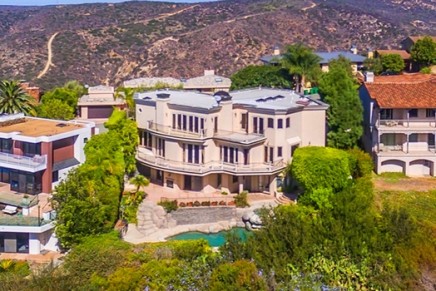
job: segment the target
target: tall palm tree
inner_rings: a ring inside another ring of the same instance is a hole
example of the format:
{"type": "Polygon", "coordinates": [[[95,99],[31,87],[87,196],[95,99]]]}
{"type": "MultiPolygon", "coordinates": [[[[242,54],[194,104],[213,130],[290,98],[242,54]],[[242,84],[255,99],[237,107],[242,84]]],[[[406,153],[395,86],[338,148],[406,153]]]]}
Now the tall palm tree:
{"type": "Polygon", "coordinates": [[[26,115],[35,115],[35,111],[36,103],[34,99],[26,93],[24,89],[20,85],[18,81],[12,81],[4,80],[0,82],[0,114],[10,114],[23,113],[26,115]]]}
{"type": "Polygon", "coordinates": [[[131,178],[129,182],[134,185],[136,186],[136,192],[138,192],[139,191],[141,187],[145,187],[149,185],[149,180],[145,177],[142,175],[138,175],[132,178],[131,178]]]}
{"type": "Polygon", "coordinates": [[[127,107],[128,117],[134,117],[135,107],[134,97],[135,89],[131,88],[123,87],[118,87],[115,93],[114,98],[119,98],[125,100],[127,107]]]}
{"type": "Polygon", "coordinates": [[[287,46],[285,52],[282,57],[281,62],[282,67],[289,70],[290,74],[298,76],[297,87],[297,91],[302,92],[304,89],[305,84],[307,79],[314,80],[319,72],[320,72],[319,63],[321,59],[320,57],[313,53],[311,49],[301,44],[297,44],[293,45],[287,46]]]}

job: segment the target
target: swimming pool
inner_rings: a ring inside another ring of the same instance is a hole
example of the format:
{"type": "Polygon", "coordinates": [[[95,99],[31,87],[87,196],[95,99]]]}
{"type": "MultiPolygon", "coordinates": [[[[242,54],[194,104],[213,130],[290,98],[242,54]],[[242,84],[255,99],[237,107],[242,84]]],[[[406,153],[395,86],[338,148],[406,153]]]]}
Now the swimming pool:
{"type": "MultiPolygon", "coordinates": [[[[217,233],[187,232],[183,233],[168,238],[168,240],[194,240],[203,239],[207,240],[211,247],[218,247],[224,245],[226,240],[226,235],[230,232],[228,231],[221,231],[217,233]]],[[[242,241],[246,241],[250,234],[251,233],[244,228],[237,227],[239,228],[234,228],[230,231],[235,232],[242,241]]]]}

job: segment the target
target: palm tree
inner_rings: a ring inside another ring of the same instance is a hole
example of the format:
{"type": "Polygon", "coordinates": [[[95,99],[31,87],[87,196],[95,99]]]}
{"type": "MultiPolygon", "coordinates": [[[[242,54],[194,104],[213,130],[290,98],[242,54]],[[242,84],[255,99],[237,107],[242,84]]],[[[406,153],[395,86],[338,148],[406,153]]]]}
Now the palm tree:
{"type": "Polygon", "coordinates": [[[321,58],[317,55],[313,53],[311,49],[301,44],[286,46],[286,50],[281,60],[281,64],[284,68],[289,70],[290,74],[298,76],[297,91],[302,92],[304,88],[307,78],[313,80],[320,71],[319,64],[321,58]]]}
{"type": "Polygon", "coordinates": [[[114,98],[119,98],[125,100],[126,104],[127,104],[128,114],[129,117],[134,117],[135,106],[134,97],[135,89],[131,88],[123,87],[118,87],[115,93],[114,98]]]}
{"type": "Polygon", "coordinates": [[[26,115],[35,115],[35,109],[36,103],[34,99],[26,93],[18,81],[12,81],[4,80],[0,82],[0,114],[10,114],[23,113],[26,115]]]}
{"type": "Polygon", "coordinates": [[[145,187],[149,185],[149,180],[145,177],[142,175],[138,175],[132,178],[131,178],[129,182],[134,185],[136,186],[136,192],[140,192],[139,191],[141,187],[145,187]]]}

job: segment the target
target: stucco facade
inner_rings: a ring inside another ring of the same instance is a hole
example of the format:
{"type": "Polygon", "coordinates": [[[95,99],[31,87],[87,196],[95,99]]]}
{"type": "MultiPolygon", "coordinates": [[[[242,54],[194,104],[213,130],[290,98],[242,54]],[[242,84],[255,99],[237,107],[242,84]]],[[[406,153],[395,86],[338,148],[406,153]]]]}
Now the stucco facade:
{"type": "Polygon", "coordinates": [[[263,89],[228,92],[220,92],[212,96],[200,93],[176,91],[165,91],[136,94],[136,116],[141,139],[137,157],[140,171],[151,178],[152,182],[174,189],[198,191],[205,193],[220,191],[236,193],[246,190],[253,192],[267,192],[272,194],[276,191],[277,177],[291,159],[293,151],[298,147],[312,145],[325,146],[325,114],[327,107],[324,103],[306,98],[288,90],[263,89]]]}

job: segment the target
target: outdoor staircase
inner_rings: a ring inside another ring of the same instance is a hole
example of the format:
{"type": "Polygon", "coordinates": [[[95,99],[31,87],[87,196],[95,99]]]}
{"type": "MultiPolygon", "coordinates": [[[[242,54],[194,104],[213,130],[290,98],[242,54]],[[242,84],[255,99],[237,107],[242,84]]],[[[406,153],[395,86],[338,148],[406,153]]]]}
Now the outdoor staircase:
{"type": "Polygon", "coordinates": [[[297,202],[293,200],[292,200],[288,197],[285,195],[279,195],[279,196],[275,198],[276,203],[278,203],[280,205],[294,204],[297,202]]]}
{"type": "Polygon", "coordinates": [[[137,230],[146,236],[156,232],[158,229],[153,221],[152,217],[152,213],[149,208],[144,208],[146,209],[140,207],[138,210],[137,221],[137,230]]]}

